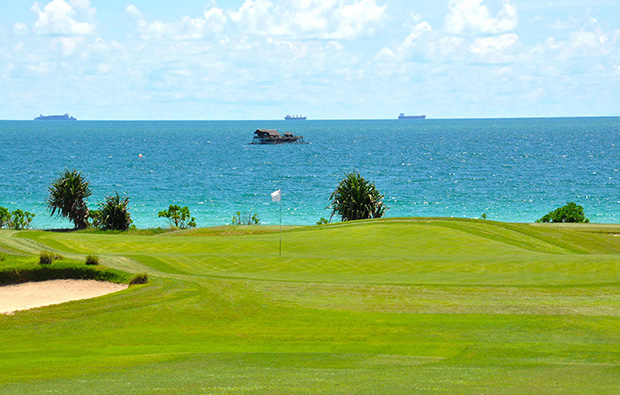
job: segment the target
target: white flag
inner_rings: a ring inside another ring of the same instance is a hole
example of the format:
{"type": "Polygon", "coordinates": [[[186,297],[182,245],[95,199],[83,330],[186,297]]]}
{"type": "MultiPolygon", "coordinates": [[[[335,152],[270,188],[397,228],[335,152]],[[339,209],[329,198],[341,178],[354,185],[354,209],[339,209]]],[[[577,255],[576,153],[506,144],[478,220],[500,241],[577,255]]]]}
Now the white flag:
{"type": "Polygon", "coordinates": [[[272,201],[277,202],[281,200],[281,189],[277,190],[272,193],[271,192],[272,201]]]}

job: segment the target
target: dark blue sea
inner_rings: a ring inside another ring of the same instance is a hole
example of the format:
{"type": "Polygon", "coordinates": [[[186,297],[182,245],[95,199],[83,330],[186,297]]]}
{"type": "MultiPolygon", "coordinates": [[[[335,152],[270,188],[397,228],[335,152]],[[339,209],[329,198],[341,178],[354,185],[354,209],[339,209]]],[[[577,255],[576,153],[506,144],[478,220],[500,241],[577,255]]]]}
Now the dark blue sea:
{"type": "Polygon", "coordinates": [[[129,197],[132,217],[136,226],[142,228],[168,225],[156,214],[171,204],[188,205],[199,226],[227,225],[235,212],[257,214],[263,224],[279,224],[279,205],[271,202],[270,193],[282,189],[282,216],[284,224],[314,224],[322,217],[329,218],[329,196],[345,173],[355,170],[372,181],[385,196],[388,218],[404,216],[478,218],[484,213],[491,221],[532,222],[553,209],[570,201],[582,204],[591,222],[620,223],[620,118],[564,118],[545,119],[436,120],[414,121],[385,120],[305,121],[137,121],[133,122],[91,121],[0,121],[0,205],[12,210],[18,208],[36,213],[33,228],[71,227],[67,221],[51,217],[46,208],[47,188],[64,168],[80,170],[91,183],[93,194],[89,199],[89,207],[95,208],[97,202],[116,192],[129,197]],[[249,144],[256,128],[271,128],[303,135],[307,144],[259,146],[249,144]]]}

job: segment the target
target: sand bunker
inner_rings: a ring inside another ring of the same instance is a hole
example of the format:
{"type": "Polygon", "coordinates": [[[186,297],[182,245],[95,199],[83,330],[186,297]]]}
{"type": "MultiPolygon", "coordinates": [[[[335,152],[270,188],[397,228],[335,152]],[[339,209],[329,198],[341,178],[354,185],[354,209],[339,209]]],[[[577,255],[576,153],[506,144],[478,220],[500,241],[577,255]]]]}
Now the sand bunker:
{"type": "Polygon", "coordinates": [[[35,282],[3,286],[0,286],[0,314],[10,314],[16,311],[62,303],[77,300],[92,298],[126,289],[129,285],[91,280],[49,280],[51,281],[35,282]]]}

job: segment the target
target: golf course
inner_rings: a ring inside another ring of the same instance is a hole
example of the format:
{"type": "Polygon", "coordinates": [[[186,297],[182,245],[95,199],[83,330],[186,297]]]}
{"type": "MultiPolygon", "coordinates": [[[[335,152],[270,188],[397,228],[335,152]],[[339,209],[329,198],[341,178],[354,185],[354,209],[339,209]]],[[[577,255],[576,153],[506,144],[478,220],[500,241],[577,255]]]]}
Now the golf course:
{"type": "Polygon", "coordinates": [[[149,281],[103,296],[0,315],[0,394],[51,393],[163,393],[262,394],[447,393],[592,394],[617,393],[620,383],[620,225],[586,224],[531,224],[443,218],[391,218],[297,227],[257,226],[228,226],[172,231],[131,230],[126,232],[0,230],[0,271],[15,274],[40,270],[39,255],[43,250],[63,256],[44,268],[47,277],[58,267],[57,278],[80,278],[86,255],[98,256],[97,278],[127,284],[134,275],[146,272],[149,281]]]}

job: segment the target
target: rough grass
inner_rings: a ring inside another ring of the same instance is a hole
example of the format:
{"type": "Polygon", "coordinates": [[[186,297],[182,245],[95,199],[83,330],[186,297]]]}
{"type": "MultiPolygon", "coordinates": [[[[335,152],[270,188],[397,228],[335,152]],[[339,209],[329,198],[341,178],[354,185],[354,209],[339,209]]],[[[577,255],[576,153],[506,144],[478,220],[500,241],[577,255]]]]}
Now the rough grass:
{"type": "Polygon", "coordinates": [[[52,259],[49,264],[40,264],[39,259],[35,258],[14,256],[8,255],[5,260],[0,263],[0,285],[14,284],[35,281],[40,281],[60,279],[77,279],[107,281],[119,283],[128,283],[132,275],[121,271],[100,266],[87,266],[83,263],[70,260],[57,261],[52,259]]]}
{"type": "Polygon", "coordinates": [[[0,337],[12,340],[0,344],[0,393],[74,392],[93,393],[402,393],[423,392],[472,393],[614,393],[620,385],[620,236],[620,225],[533,225],[445,219],[391,219],[288,229],[282,234],[283,254],[278,256],[279,235],[269,228],[233,233],[229,226],[153,235],[28,232],[0,232],[0,249],[11,252],[0,267],[35,259],[32,250],[54,249],[69,257],[73,254],[97,254],[106,266],[148,274],[150,283],[108,296],[0,316],[0,337]]]}

